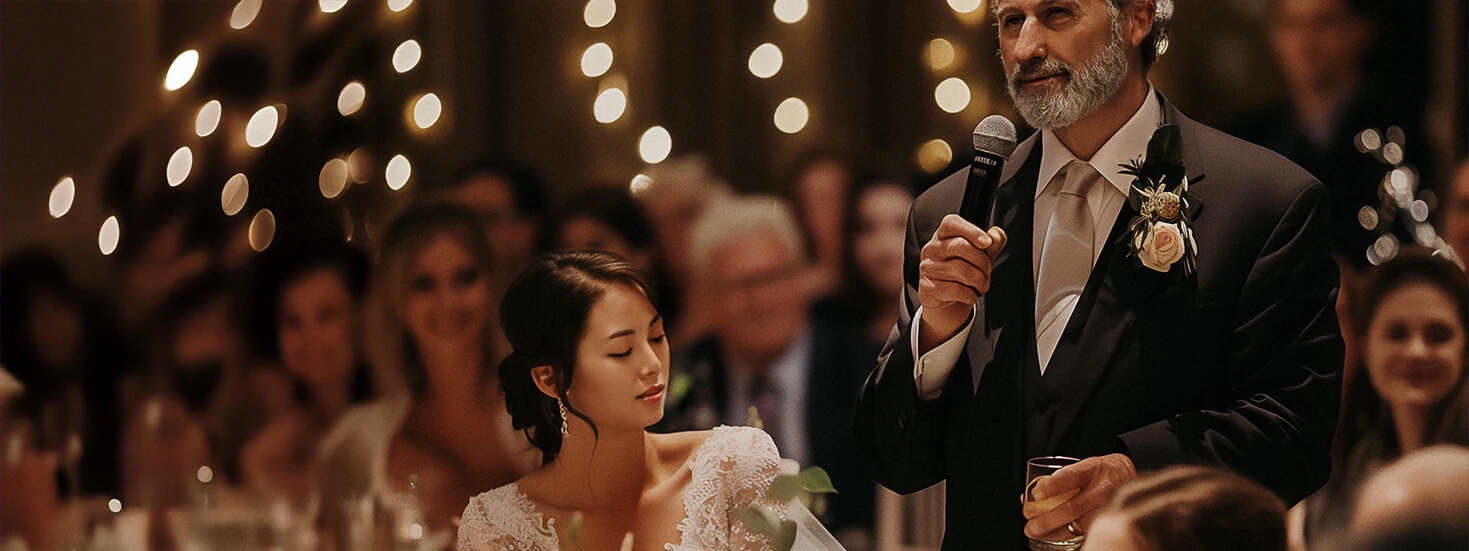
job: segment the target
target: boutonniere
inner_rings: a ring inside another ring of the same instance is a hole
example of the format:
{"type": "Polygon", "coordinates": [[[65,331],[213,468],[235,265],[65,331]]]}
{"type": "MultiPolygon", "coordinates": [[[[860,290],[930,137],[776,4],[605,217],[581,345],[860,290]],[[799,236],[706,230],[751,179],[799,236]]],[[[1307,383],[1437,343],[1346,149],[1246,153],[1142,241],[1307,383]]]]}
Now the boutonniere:
{"type": "Polygon", "coordinates": [[[1144,267],[1162,273],[1169,273],[1176,264],[1181,264],[1180,273],[1184,276],[1191,276],[1196,269],[1197,248],[1188,214],[1192,196],[1188,193],[1189,183],[1182,159],[1180,134],[1177,125],[1162,125],[1154,134],[1148,144],[1146,156],[1121,165],[1121,173],[1134,177],[1129,196],[1129,206],[1137,215],[1130,221],[1127,233],[1123,235],[1131,249],[1131,256],[1144,267]]]}

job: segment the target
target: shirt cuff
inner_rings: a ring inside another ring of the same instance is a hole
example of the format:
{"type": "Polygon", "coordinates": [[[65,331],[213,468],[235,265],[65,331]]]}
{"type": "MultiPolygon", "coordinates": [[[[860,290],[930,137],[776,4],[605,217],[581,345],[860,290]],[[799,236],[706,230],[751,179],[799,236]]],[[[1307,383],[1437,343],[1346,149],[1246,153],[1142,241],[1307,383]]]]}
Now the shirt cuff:
{"type": "Polygon", "coordinates": [[[975,317],[973,306],[970,316],[961,330],[948,340],[930,350],[927,354],[919,355],[919,334],[924,307],[920,306],[914,316],[910,331],[910,344],[914,359],[914,378],[920,399],[931,400],[939,397],[948,378],[962,353],[975,317]]]}

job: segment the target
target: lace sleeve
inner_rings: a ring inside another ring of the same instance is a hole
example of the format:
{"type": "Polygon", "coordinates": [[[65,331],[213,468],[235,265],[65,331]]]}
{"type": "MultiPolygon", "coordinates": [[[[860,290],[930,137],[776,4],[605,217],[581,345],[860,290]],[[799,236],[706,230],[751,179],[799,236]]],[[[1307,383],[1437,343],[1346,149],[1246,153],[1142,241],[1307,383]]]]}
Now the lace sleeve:
{"type": "Polygon", "coordinates": [[[558,551],[559,547],[554,527],[554,519],[545,520],[526,496],[512,484],[479,495],[471,499],[462,516],[456,548],[460,551],[558,551]]]}

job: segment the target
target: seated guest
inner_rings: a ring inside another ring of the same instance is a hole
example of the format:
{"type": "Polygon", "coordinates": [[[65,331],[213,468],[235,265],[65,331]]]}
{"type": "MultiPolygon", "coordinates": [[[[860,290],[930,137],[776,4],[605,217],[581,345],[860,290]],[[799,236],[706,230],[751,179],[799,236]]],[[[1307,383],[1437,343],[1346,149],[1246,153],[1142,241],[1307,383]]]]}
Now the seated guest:
{"type": "Polygon", "coordinates": [[[1362,336],[1360,364],[1347,366],[1340,423],[1333,447],[1333,470],[1327,485],[1304,502],[1303,539],[1309,549],[1342,549],[1344,534],[1363,481],[1376,469],[1408,453],[1436,443],[1469,444],[1469,403],[1466,397],[1466,328],[1469,324],[1469,296],[1463,271],[1450,261],[1416,249],[1407,249],[1377,269],[1360,297],[1355,333],[1362,336]]]}
{"type": "Polygon", "coordinates": [[[245,483],[271,494],[282,495],[309,490],[314,481],[309,478],[318,441],[348,407],[367,400],[374,394],[370,374],[360,349],[361,307],[366,292],[368,264],[366,256],[338,240],[319,238],[297,243],[280,243],[265,252],[257,271],[254,294],[254,330],[257,350],[288,374],[292,385],[292,400],[289,410],[279,415],[246,444],[241,461],[245,483]]]}
{"type": "Polygon", "coordinates": [[[862,180],[856,185],[846,218],[848,242],[843,267],[844,288],[834,302],[850,312],[863,326],[870,339],[879,346],[884,343],[897,320],[897,309],[903,289],[903,256],[909,208],[914,198],[913,192],[904,184],[886,180],[862,180]]]}
{"type": "Polygon", "coordinates": [[[1469,264],[1469,161],[1465,161],[1459,166],[1447,195],[1443,210],[1443,237],[1455,252],[1461,267],[1469,264]]]}
{"type": "Polygon", "coordinates": [[[711,172],[706,159],[698,156],[686,156],[671,159],[649,168],[647,181],[638,180],[633,187],[634,198],[644,206],[654,229],[660,252],[669,276],[666,287],[675,294],[665,300],[679,307],[679,311],[668,313],[669,318],[677,320],[679,325],[670,332],[676,342],[694,342],[707,336],[714,321],[709,302],[708,293],[690,269],[688,242],[694,223],[712,204],[729,196],[731,192],[727,184],[711,172]]]}
{"type": "Polygon", "coordinates": [[[1364,485],[1357,502],[1351,529],[1354,547],[1364,549],[1469,549],[1469,495],[1464,492],[1469,486],[1469,449],[1453,445],[1435,445],[1407,455],[1373,475],[1364,485]]]}
{"type": "MultiPolygon", "coordinates": [[[[660,312],[672,313],[677,310],[676,298],[658,247],[652,224],[642,206],[624,190],[608,189],[579,193],[576,198],[559,209],[553,233],[556,249],[564,251],[602,251],[615,254],[643,268],[648,274],[660,312]]],[[[664,313],[665,324],[672,333],[678,320],[664,313]]]]}
{"type": "Polygon", "coordinates": [[[322,444],[324,470],[323,511],[331,514],[343,503],[365,497],[414,496],[426,520],[426,534],[451,531],[453,518],[473,494],[514,481],[535,465],[538,454],[514,435],[494,371],[490,321],[492,259],[478,217],[469,209],[445,203],[414,205],[397,217],[383,233],[366,339],[376,376],[396,391],[381,400],[349,410],[322,444]]]}
{"type": "Polygon", "coordinates": [[[1178,466],[1142,476],[1119,489],[1110,503],[1092,523],[1083,548],[1110,551],[1282,551],[1286,550],[1285,507],[1280,498],[1255,482],[1224,470],[1210,467],[1178,466]]]}
{"type": "Polygon", "coordinates": [[[871,529],[875,483],[856,449],[850,426],[856,394],[876,352],[876,345],[867,340],[860,326],[813,309],[812,289],[801,282],[809,269],[796,220],[785,202],[772,197],[754,196],[731,198],[706,211],[693,228],[690,259],[695,273],[711,291],[709,306],[714,315],[713,337],[693,344],[675,364],[668,416],[659,430],[684,430],[748,424],[752,408],[785,456],[804,465],[827,469],[837,490],[823,519],[849,547],[861,547],[851,539],[871,529]],[[845,535],[846,527],[860,530],[845,535]]]}

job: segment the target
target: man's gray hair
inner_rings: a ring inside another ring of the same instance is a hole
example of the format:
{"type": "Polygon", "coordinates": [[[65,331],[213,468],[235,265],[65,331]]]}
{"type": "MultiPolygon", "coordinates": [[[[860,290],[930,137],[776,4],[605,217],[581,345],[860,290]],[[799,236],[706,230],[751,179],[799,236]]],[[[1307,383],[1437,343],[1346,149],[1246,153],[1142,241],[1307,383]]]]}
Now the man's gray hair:
{"type": "Polygon", "coordinates": [[[709,274],[714,253],[723,246],[737,239],[746,239],[761,231],[770,231],[784,244],[794,262],[803,264],[806,260],[804,243],[797,220],[790,206],[783,199],[768,195],[738,195],[715,200],[696,221],[691,232],[689,257],[694,273],[702,276],[709,274]]]}
{"type": "MultiPolygon", "coordinates": [[[[1153,24],[1148,34],[1140,46],[1143,70],[1148,69],[1153,65],[1158,57],[1165,53],[1168,47],[1168,30],[1174,11],[1174,0],[1152,0],[1155,6],[1155,16],[1153,24]]],[[[1149,0],[1108,0],[1109,12],[1115,21],[1119,18],[1123,8],[1130,4],[1144,2],[1149,0]]]]}

